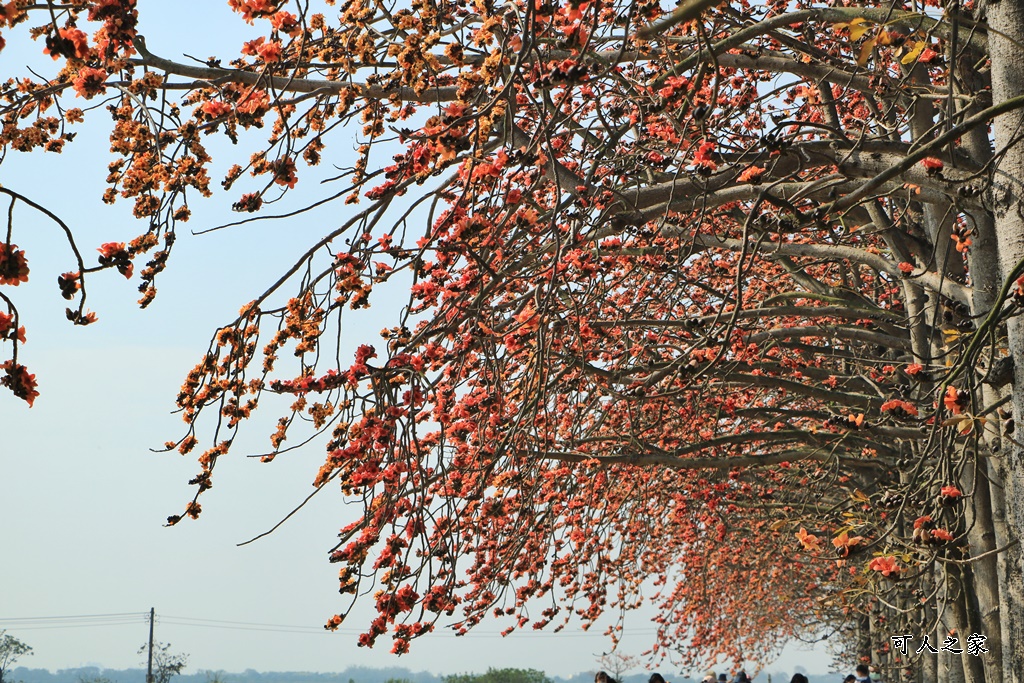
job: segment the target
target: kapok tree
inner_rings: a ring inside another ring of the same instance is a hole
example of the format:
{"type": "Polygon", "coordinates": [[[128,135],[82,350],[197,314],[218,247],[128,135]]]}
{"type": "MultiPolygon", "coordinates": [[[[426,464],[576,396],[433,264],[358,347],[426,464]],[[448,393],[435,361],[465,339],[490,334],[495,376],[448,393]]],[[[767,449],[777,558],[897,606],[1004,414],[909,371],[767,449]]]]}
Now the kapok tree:
{"type": "MultiPolygon", "coordinates": [[[[359,638],[367,646],[388,635],[397,654],[441,623],[463,633],[491,614],[515,628],[589,624],[648,599],[662,610],[654,652],[690,663],[716,658],[764,660],[789,638],[830,636],[840,649],[917,680],[1021,681],[1024,652],[1009,646],[1024,635],[1020,539],[1023,446],[1013,438],[1013,416],[1024,412],[1022,145],[1024,9],[1006,0],[985,9],[970,2],[685,2],[674,8],[644,0],[332,2],[229,0],[255,37],[200,66],[148,51],[133,0],[3,4],[2,24],[30,32],[63,69],[53,79],[12,78],[1,91],[4,150],[59,152],[85,113],[111,116],[114,154],[104,201],[129,200],[146,229],[132,242],[102,244],[95,264],[81,256],[57,282],[75,324],[95,320],[84,307],[86,275],[110,267],[138,280],[145,307],[195,196],[211,194],[207,140],[265,126],[267,145],[241,155],[221,182],[239,212],[265,215],[267,201],[356,136],[359,160],[334,181],[343,219],[217,332],[177,397],[187,431],[167,447],[200,454],[195,497],[169,523],[200,515],[199,499],[242,424],[269,394],[292,396],[263,461],[321,435],[328,453],[313,482],[363,501],[364,512],[331,550],[344,596],[374,600],[378,615],[359,638]],[[408,287],[408,304],[389,327],[342,363],[333,352],[343,318],[394,287],[408,287]],[[890,636],[928,633],[939,645],[952,630],[965,652],[940,673],[934,657],[899,651],[890,636]]],[[[31,403],[36,386],[23,361],[25,336],[10,288],[29,276],[11,221],[1,253],[5,386],[31,403]]],[[[10,200],[48,211],[27,193],[3,187],[10,200]]]]}

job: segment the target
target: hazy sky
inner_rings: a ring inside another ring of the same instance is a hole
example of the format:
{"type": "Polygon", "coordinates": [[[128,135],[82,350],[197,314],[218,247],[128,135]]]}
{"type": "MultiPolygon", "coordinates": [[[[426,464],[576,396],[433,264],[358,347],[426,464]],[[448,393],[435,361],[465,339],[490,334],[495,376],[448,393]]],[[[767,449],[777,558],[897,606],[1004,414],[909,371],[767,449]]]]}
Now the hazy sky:
{"type": "MultiPolygon", "coordinates": [[[[389,639],[372,651],[355,647],[355,626],[330,635],[321,625],[340,608],[335,567],[325,561],[332,537],[353,515],[340,495],[327,490],[275,534],[242,548],[235,545],[271,527],[308,493],[323,451],[309,448],[262,465],[239,456],[265,448],[276,414],[253,420],[231,457],[219,462],[215,489],[204,496],[202,520],[164,529],[165,517],[179,513],[193,492],[185,483],[198,471],[193,457],[149,452],[182,434],[182,421],[170,412],[182,378],[204,352],[211,332],[276,277],[309,240],[344,221],[346,208],[334,205],[317,213],[200,236],[181,234],[168,271],[158,282],[159,295],[148,311],[137,310],[135,286],[109,270],[90,280],[89,307],[100,315],[98,324],[84,328],[68,325],[54,279],[74,265],[56,226],[22,208],[16,213],[14,242],[27,251],[31,269],[30,283],[6,289],[21,309],[29,337],[20,358],[37,376],[41,395],[31,409],[4,390],[0,397],[0,626],[36,649],[22,665],[55,669],[90,664],[116,668],[138,665],[137,649],[148,636],[144,613],[156,607],[156,638],[191,656],[189,669],[332,671],[352,665],[403,666],[443,673],[507,666],[533,667],[561,676],[596,668],[596,658],[610,646],[602,636],[578,631],[500,636],[490,623],[461,639],[440,632],[415,642],[409,656],[391,656],[389,639]],[[110,614],[125,616],[69,620],[40,618],[110,614]]],[[[0,168],[0,183],[46,204],[74,228],[86,259],[101,242],[129,239],[141,231],[125,202],[109,208],[99,201],[108,160],[103,112],[96,112],[62,156],[11,154],[0,168]]],[[[139,0],[141,29],[154,53],[167,57],[225,55],[259,33],[228,10],[225,0],[139,0]]],[[[0,55],[0,79],[23,74],[24,64],[47,66],[42,43],[19,41],[7,31],[8,48],[0,55]]],[[[238,218],[226,210],[239,192],[191,204],[196,216],[189,225],[197,230],[238,218]]],[[[377,330],[393,321],[398,303],[379,299],[360,329],[346,329],[348,342],[377,339],[377,330]]],[[[622,651],[637,655],[652,643],[650,614],[630,615],[622,651]]],[[[772,668],[828,670],[824,652],[792,649],[772,668]]],[[[220,170],[254,150],[246,148],[236,158],[220,157],[220,170]]],[[[336,138],[331,154],[348,149],[336,138]]],[[[307,180],[306,193],[324,192],[307,180]]],[[[679,672],[665,665],[670,681],[679,672]]]]}

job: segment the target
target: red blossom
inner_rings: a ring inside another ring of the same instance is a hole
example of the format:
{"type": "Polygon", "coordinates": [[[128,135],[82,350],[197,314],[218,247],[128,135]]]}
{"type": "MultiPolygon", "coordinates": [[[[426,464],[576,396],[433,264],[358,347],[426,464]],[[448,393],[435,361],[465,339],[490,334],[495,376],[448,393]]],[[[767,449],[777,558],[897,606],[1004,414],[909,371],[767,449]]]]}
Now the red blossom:
{"type": "Polygon", "coordinates": [[[916,406],[906,401],[898,399],[892,399],[883,403],[880,407],[880,412],[892,412],[898,415],[902,413],[908,416],[914,417],[918,416],[918,410],[916,406]]]}
{"type": "Polygon", "coordinates": [[[274,182],[280,185],[288,187],[289,189],[294,188],[297,182],[296,168],[294,160],[289,157],[285,157],[270,164],[274,174],[274,182]]]}
{"type": "Polygon", "coordinates": [[[270,99],[268,94],[264,90],[254,88],[245,91],[236,104],[236,108],[240,113],[251,115],[255,117],[262,116],[270,108],[270,99]]]}
{"type": "Polygon", "coordinates": [[[711,141],[706,141],[700,144],[694,158],[696,165],[701,168],[710,171],[717,169],[717,164],[713,159],[715,143],[711,141]]]}
{"type": "Polygon", "coordinates": [[[17,248],[17,245],[4,243],[0,243],[0,285],[6,285],[17,286],[28,281],[29,269],[24,251],[17,248]]]}
{"type": "Polygon", "coordinates": [[[0,310],[0,340],[8,340],[15,339],[21,343],[25,343],[25,330],[24,326],[20,326],[15,329],[15,317],[4,313],[0,310]]]}
{"type": "Polygon", "coordinates": [[[755,185],[760,184],[762,176],[767,171],[763,168],[758,166],[750,166],[738,176],[738,182],[748,182],[755,185]]]}
{"type": "Polygon", "coordinates": [[[125,243],[123,242],[111,242],[103,244],[96,250],[100,252],[102,259],[113,259],[122,254],[122,253],[126,254],[125,243]]]}
{"type": "Polygon", "coordinates": [[[104,93],[105,89],[104,83],[108,76],[107,71],[89,67],[83,67],[78,72],[72,82],[73,87],[77,95],[90,99],[96,95],[104,93]]]}
{"type": "Polygon", "coordinates": [[[0,365],[5,372],[4,376],[0,377],[0,385],[5,386],[10,389],[15,396],[24,400],[32,407],[35,399],[39,396],[34,374],[29,374],[26,367],[16,363],[11,359],[0,365]]]}
{"type": "Polygon", "coordinates": [[[241,14],[246,22],[252,24],[255,18],[265,17],[273,15],[277,10],[279,4],[279,0],[228,0],[229,6],[235,11],[241,14]]]}
{"type": "Polygon", "coordinates": [[[259,48],[263,45],[266,40],[264,36],[257,37],[259,38],[244,42],[240,51],[242,54],[250,56],[256,56],[259,48]]]}
{"type": "Polygon", "coordinates": [[[209,100],[202,105],[201,108],[202,112],[211,119],[215,119],[230,114],[233,110],[232,106],[228,103],[217,100],[209,100]]]}
{"type": "Polygon", "coordinates": [[[966,231],[959,229],[954,229],[951,233],[951,238],[954,242],[955,249],[962,254],[965,254],[972,243],[972,239],[968,235],[966,231]]]}
{"type": "Polygon", "coordinates": [[[266,63],[274,63],[280,61],[282,56],[282,44],[278,41],[271,41],[260,46],[257,50],[257,55],[266,63]]]}
{"type": "Polygon", "coordinates": [[[232,207],[235,211],[251,213],[258,211],[262,205],[262,196],[258,193],[246,193],[241,196],[238,202],[234,203],[232,207]]]}
{"type": "Polygon", "coordinates": [[[58,36],[47,36],[47,46],[42,50],[56,60],[62,56],[75,58],[83,60],[89,56],[88,38],[84,32],[76,28],[63,28],[59,30],[58,36]]]}
{"type": "Polygon", "coordinates": [[[99,263],[104,266],[115,266],[119,272],[127,278],[130,278],[133,272],[133,265],[131,262],[131,255],[123,242],[111,242],[103,244],[96,250],[100,252],[99,263]]]}
{"type": "Polygon", "coordinates": [[[805,528],[801,528],[795,535],[797,539],[800,543],[804,550],[814,552],[820,550],[820,539],[816,536],[807,532],[805,528]]]}
{"type": "Polygon", "coordinates": [[[862,543],[865,539],[860,536],[849,536],[848,531],[844,531],[832,540],[837,553],[841,557],[847,557],[852,548],[862,543]]]}
{"type": "Polygon", "coordinates": [[[300,32],[301,28],[295,15],[286,11],[278,11],[270,17],[270,22],[274,29],[282,33],[294,36],[300,32]]]}
{"type": "Polygon", "coordinates": [[[971,396],[966,392],[958,389],[953,385],[948,386],[943,398],[943,402],[946,408],[956,415],[963,413],[966,406],[971,396]]]}
{"type": "Polygon", "coordinates": [[[883,576],[887,577],[901,573],[902,569],[894,556],[880,556],[874,558],[869,564],[869,570],[880,572],[883,576]]]}

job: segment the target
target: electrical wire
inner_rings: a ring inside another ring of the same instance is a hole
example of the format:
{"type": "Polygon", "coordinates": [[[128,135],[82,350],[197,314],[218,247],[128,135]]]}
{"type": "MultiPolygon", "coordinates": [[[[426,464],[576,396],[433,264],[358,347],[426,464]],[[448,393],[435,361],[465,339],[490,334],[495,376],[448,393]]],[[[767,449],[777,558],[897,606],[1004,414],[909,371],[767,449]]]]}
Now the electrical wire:
{"type": "Polygon", "coordinates": [[[0,627],[14,628],[20,631],[27,630],[38,630],[99,627],[134,625],[148,620],[148,613],[139,612],[121,613],[24,617],[6,617],[0,616],[0,627]]]}

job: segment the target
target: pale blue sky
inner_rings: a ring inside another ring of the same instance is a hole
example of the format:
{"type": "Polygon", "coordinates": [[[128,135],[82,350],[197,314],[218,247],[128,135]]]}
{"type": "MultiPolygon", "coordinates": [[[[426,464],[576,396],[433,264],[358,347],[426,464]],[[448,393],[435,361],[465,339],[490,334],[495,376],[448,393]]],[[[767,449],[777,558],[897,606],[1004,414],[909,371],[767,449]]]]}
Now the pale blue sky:
{"type": "MultiPolygon", "coordinates": [[[[29,338],[20,358],[37,375],[41,394],[33,408],[0,391],[0,522],[3,530],[0,569],[0,626],[36,648],[24,665],[55,669],[90,664],[119,668],[139,664],[135,652],[148,633],[141,615],[154,605],[158,613],[157,638],[190,655],[190,669],[334,671],[355,664],[455,672],[505,666],[532,667],[563,675],[596,668],[596,658],[610,646],[602,636],[575,631],[497,637],[498,627],[490,623],[461,640],[442,633],[414,643],[411,654],[396,660],[385,641],[373,651],[357,648],[352,633],[327,634],[319,628],[338,609],[336,569],[325,560],[333,535],[352,516],[340,494],[325,492],[276,534],[240,549],[236,544],[270,527],[306,495],[323,453],[315,448],[283,456],[267,466],[233,456],[219,463],[215,489],[205,496],[203,520],[164,529],[165,516],[179,512],[192,493],[186,482],[197,471],[194,458],[148,451],[181,434],[181,421],[170,412],[182,378],[204,351],[211,332],[268,283],[316,236],[344,221],[347,209],[338,205],[288,221],[257,224],[201,236],[181,235],[168,271],[158,282],[159,296],[147,312],[136,309],[136,289],[111,270],[90,280],[89,308],[99,313],[99,323],[83,329],[68,325],[54,279],[74,265],[56,227],[20,208],[13,240],[28,252],[31,282],[9,292],[21,308],[29,338]],[[7,619],[138,612],[138,619],[121,625],[57,628],[7,619]],[[235,628],[246,623],[300,626],[289,631],[235,628]],[[237,624],[185,625],[180,618],[215,620],[237,624]]],[[[142,229],[130,217],[129,204],[106,207],[99,200],[108,157],[103,112],[95,112],[63,155],[11,155],[0,168],[0,182],[47,205],[75,229],[81,250],[91,259],[100,242],[129,239],[142,229]]],[[[154,53],[170,57],[222,55],[259,33],[230,13],[224,0],[139,0],[141,29],[154,53]]],[[[26,44],[7,31],[8,48],[0,55],[0,78],[21,74],[24,64],[47,66],[41,43],[26,44]]],[[[401,299],[376,299],[360,330],[347,329],[347,344],[376,339],[378,329],[393,322],[401,299]]],[[[239,186],[230,196],[218,191],[212,200],[193,203],[195,230],[238,218],[226,210],[241,191],[239,186]]],[[[647,613],[629,617],[623,650],[634,655],[649,646],[653,630],[647,613]]],[[[248,427],[234,456],[265,448],[276,415],[266,414],[248,427]]],[[[773,669],[801,664],[813,673],[828,670],[826,655],[792,649],[773,669]]],[[[221,169],[253,151],[239,147],[238,158],[220,156],[221,169]]],[[[322,192],[302,173],[307,198],[322,192]]],[[[337,138],[329,153],[341,154],[351,143],[337,138]]],[[[666,664],[669,680],[679,676],[666,664]]]]}

